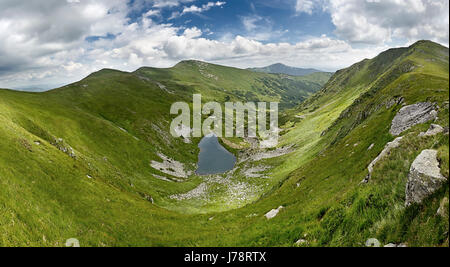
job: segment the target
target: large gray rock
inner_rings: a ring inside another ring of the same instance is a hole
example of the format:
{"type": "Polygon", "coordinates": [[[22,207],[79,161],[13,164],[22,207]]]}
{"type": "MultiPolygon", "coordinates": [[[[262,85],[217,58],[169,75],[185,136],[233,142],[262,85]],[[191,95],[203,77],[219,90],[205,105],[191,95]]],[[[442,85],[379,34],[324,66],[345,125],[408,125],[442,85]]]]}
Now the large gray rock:
{"type": "Polygon", "coordinates": [[[391,127],[390,132],[393,136],[397,136],[414,126],[418,124],[424,123],[433,120],[437,117],[438,113],[434,108],[434,104],[427,102],[419,103],[403,107],[397,114],[393,120],[391,127]]]}
{"type": "Polygon", "coordinates": [[[438,190],[447,180],[440,172],[439,163],[437,159],[437,150],[424,150],[414,161],[411,166],[406,187],[406,198],[405,205],[409,206],[414,203],[420,203],[428,196],[432,194],[438,190]]]}
{"type": "Polygon", "coordinates": [[[440,133],[443,133],[445,129],[439,125],[435,124],[431,124],[431,125],[428,131],[426,132],[421,132],[419,135],[419,137],[425,137],[432,136],[436,135],[440,133]]]}
{"type": "Polygon", "coordinates": [[[267,219],[271,219],[277,216],[280,211],[285,207],[281,206],[276,209],[273,209],[267,213],[266,212],[265,216],[267,219]]]}
{"type": "Polygon", "coordinates": [[[369,164],[368,169],[369,173],[361,183],[368,183],[371,178],[374,167],[378,161],[389,155],[392,149],[399,147],[403,138],[404,137],[399,137],[397,138],[391,142],[387,143],[385,147],[381,153],[369,164]]]}

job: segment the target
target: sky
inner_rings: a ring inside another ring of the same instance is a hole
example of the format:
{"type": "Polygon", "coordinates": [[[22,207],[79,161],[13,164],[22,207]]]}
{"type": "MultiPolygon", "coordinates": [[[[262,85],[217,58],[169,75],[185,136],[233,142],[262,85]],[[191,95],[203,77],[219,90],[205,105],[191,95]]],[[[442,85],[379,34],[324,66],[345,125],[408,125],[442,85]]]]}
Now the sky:
{"type": "Polygon", "coordinates": [[[240,68],[260,67],[276,63],[283,63],[291,66],[332,71],[347,67],[366,58],[371,58],[388,48],[406,46],[423,39],[432,40],[448,47],[449,39],[449,0],[217,0],[0,0],[0,88],[25,89],[48,89],[77,81],[93,72],[106,68],[133,71],[143,66],[160,67],[170,67],[182,60],[193,59],[240,68]]]}

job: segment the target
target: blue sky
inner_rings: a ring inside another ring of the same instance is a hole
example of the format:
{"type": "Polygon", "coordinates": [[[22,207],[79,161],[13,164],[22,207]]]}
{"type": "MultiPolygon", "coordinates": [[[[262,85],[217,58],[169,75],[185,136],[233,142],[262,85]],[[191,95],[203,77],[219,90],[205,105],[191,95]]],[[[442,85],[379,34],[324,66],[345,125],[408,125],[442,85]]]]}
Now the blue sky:
{"type": "MultiPolygon", "coordinates": [[[[318,9],[313,14],[301,13],[297,13],[294,7],[295,1],[289,0],[261,0],[257,1],[245,0],[222,2],[223,5],[217,6],[203,12],[195,12],[189,13],[173,18],[172,15],[177,12],[181,13],[186,6],[190,7],[194,4],[163,9],[160,16],[156,17],[154,20],[160,23],[172,23],[178,27],[196,27],[205,31],[205,37],[216,39],[221,39],[231,35],[251,36],[265,43],[272,42],[284,42],[295,43],[303,40],[311,36],[320,36],[324,34],[332,36],[335,28],[331,21],[330,14],[318,9]]],[[[212,2],[210,1],[195,1],[195,5],[200,7],[212,2]]],[[[131,18],[137,20],[145,9],[140,12],[132,13],[131,18]]]]}
{"type": "Polygon", "coordinates": [[[447,46],[449,37],[448,0],[192,0],[25,0],[21,1],[3,0],[0,4],[0,88],[52,87],[76,81],[93,72],[103,68],[114,68],[130,72],[142,66],[169,67],[184,59],[194,59],[243,68],[264,66],[278,62],[297,67],[309,67],[332,71],[349,66],[365,58],[370,58],[391,47],[406,46],[420,39],[432,40],[447,46]]]}

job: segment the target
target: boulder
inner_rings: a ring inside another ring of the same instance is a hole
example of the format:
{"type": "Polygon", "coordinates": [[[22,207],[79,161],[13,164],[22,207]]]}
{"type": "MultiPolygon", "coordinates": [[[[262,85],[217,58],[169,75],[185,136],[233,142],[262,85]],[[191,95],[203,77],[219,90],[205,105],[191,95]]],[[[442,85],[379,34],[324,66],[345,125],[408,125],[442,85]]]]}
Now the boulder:
{"type": "Polygon", "coordinates": [[[277,216],[279,212],[283,209],[283,206],[280,206],[280,207],[276,209],[272,209],[272,210],[265,214],[265,216],[267,219],[271,219],[277,216]]]}
{"type": "Polygon", "coordinates": [[[406,198],[405,205],[409,206],[414,203],[420,203],[427,197],[435,192],[445,183],[447,179],[440,173],[439,163],[437,159],[437,150],[423,150],[420,154],[414,161],[411,166],[406,187],[406,198]]]}
{"type": "Polygon", "coordinates": [[[423,132],[419,134],[419,137],[424,137],[433,136],[444,132],[444,128],[439,125],[435,124],[431,124],[431,125],[428,131],[427,132],[423,132]]]}
{"type": "Polygon", "coordinates": [[[366,247],[381,247],[381,244],[379,240],[375,238],[371,238],[367,240],[365,244],[366,247]]]}
{"type": "Polygon", "coordinates": [[[414,126],[418,124],[425,123],[429,121],[433,120],[437,117],[438,113],[435,109],[434,104],[427,102],[421,102],[423,103],[418,103],[401,108],[400,110],[394,118],[392,122],[390,132],[393,136],[397,136],[414,126]]]}

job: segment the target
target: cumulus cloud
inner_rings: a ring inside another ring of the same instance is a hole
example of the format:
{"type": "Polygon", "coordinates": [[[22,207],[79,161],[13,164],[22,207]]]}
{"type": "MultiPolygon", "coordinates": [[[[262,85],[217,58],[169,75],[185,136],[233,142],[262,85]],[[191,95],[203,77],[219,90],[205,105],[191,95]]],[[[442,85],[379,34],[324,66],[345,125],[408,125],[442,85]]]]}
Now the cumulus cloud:
{"type": "Polygon", "coordinates": [[[297,0],[296,5],[296,11],[302,13],[312,14],[313,10],[315,5],[314,0],[297,0]]]}
{"type": "Polygon", "coordinates": [[[449,39],[449,0],[297,0],[296,5],[296,11],[300,13],[306,13],[311,14],[316,10],[322,10],[330,13],[333,23],[336,27],[335,35],[352,43],[378,44],[405,39],[411,41],[421,39],[428,39],[448,45],[449,39]]]}
{"type": "Polygon", "coordinates": [[[190,13],[200,13],[205,12],[209,10],[214,7],[220,7],[226,4],[226,2],[216,1],[218,2],[209,2],[200,6],[192,5],[188,7],[187,6],[183,8],[184,9],[180,12],[173,12],[171,17],[169,18],[172,19],[173,19],[184,15],[190,13]]]}
{"type": "MultiPolygon", "coordinates": [[[[302,67],[311,67],[328,70],[334,70],[348,66],[364,58],[372,57],[388,48],[387,41],[403,37],[406,41],[426,38],[448,43],[448,1],[406,0],[327,1],[326,9],[336,27],[335,37],[325,35],[310,37],[298,43],[268,42],[269,38],[261,35],[273,34],[259,31],[264,19],[260,17],[241,18],[249,34],[245,36],[229,34],[218,40],[208,39],[208,30],[195,27],[176,26],[172,24],[157,22],[156,18],[162,14],[164,9],[176,7],[187,12],[196,12],[223,5],[224,2],[210,2],[196,8],[183,6],[193,0],[135,0],[131,6],[122,0],[29,0],[25,1],[1,0],[0,5],[0,87],[20,87],[31,84],[61,84],[75,81],[103,67],[131,71],[144,65],[159,67],[169,67],[184,59],[194,59],[238,67],[261,66],[277,62],[302,67]],[[127,15],[138,6],[147,7],[140,17],[131,21],[127,15]],[[373,45],[357,46],[353,43],[368,43],[373,45]],[[389,10],[387,2],[393,5],[389,10]]],[[[326,0],[314,1],[313,7],[304,3],[312,1],[303,1],[297,12],[313,13],[320,7],[316,4],[326,0]]]]}

